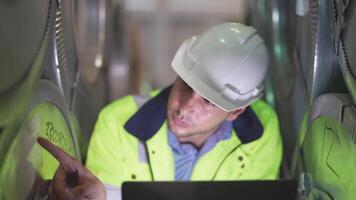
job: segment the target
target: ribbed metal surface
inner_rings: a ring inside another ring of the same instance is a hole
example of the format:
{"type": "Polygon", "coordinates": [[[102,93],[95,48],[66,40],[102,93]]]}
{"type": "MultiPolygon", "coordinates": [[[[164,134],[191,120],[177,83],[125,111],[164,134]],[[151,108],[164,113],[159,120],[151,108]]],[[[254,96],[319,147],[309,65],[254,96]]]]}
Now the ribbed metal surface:
{"type": "Polygon", "coordinates": [[[344,77],[345,82],[351,95],[355,104],[356,101],[356,79],[352,71],[351,72],[351,67],[348,61],[348,57],[347,57],[343,42],[340,39],[339,44],[339,49],[338,47],[339,53],[339,57],[340,67],[344,77]]]}
{"type": "Polygon", "coordinates": [[[343,79],[338,63],[334,45],[335,31],[333,11],[331,1],[321,1],[315,0],[310,3],[311,14],[309,14],[311,35],[311,40],[309,41],[312,45],[309,57],[310,61],[310,65],[305,66],[309,70],[307,83],[308,87],[308,92],[310,95],[310,101],[313,101],[317,97],[325,93],[338,92],[346,92],[346,88],[343,79]]]}
{"type": "MultiPolygon", "coordinates": [[[[344,28],[341,33],[341,39],[339,42],[339,60],[341,69],[348,89],[353,99],[356,105],[356,50],[355,52],[356,46],[356,40],[354,39],[354,35],[356,32],[356,14],[354,14],[355,10],[355,1],[350,1],[346,9],[345,15],[343,16],[345,21],[344,28]]],[[[337,13],[337,17],[342,14],[337,13]]]]}
{"type": "Polygon", "coordinates": [[[345,51],[347,55],[349,64],[350,65],[350,69],[355,78],[356,76],[356,50],[355,52],[356,46],[356,41],[354,37],[356,33],[356,2],[354,1],[350,1],[347,8],[346,13],[346,26],[342,36],[345,44],[345,51]]]}
{"type": "MultiPolygon", "coordinates": [[[[59,68],[62,79],[62,84],[65,84],[64,88],[66,88],[66,90],[69,90],[71,86],[70,85],[74,80],[74,75],[70,73],[69,66],[67,58],[65,46],[64,42],[63,27],[62,20],[63,22],[61,4],[59,4],[56,13],[55,27],[56,27],[55,31],[56,45],[56,52],[58,64],[58,68],[59,68]]],[[[66,94],[69,95],[71,91],[65,91],[66,94]]]]}
{"type": "Polygon", "coordinates": [[[75,82],[78,66],[77,50],[75,43],[75,28],[74,24],[75,20],[74,7],[74,1],[67,0],[63,0],[58,3],[56,11],[56,30],[55,34],[56,38],[56,53],[58,64],[58,69],[60,79],[58,85],[62,88],[65,98],[70,105],[73,91],[73,86],[75,82]]]}
{"type": "MultiPolygon", "coordinates": [[[[302,66],[304,77],[308,91],[309,94],[311,95],[312,92],[311,89],[315,76],[314,72],[315,72],[316,65],[315,67],[316,62],[315,58],[316,58],[318,52],[317,45],[317,35],[318,23],[322,22],[318,22],[319,12],[319,0],[311,0],[309,6],[309,12],[307,18],[307,27],[303,29],[307,32],[306,37],[305,44],[304,42],[305,49],[300,49],[299,54],[303,55],[302,60],[304,59],[306,61],[302,66]]],[[[303,27],[298,27],[301,28],[303,27]]]]}

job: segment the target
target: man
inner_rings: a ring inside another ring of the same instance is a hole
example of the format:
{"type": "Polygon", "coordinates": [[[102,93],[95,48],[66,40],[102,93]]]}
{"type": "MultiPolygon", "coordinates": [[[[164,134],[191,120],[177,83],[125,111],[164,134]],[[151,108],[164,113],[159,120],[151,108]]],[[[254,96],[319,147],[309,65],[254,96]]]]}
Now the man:
{"type": "MultiPolygon", "coordinates": [[[[255,29],[238,23],[223,23],[208,30],[200,36],[194,37],[185,41],[178,50],[171,65],[178,75],[173,85],[159,92],[153,92],[153,97],[143,104],[138,97],[128,96],[114,102],[101,111],[89,145],[86,167],[104,184],[108,199],[121,199],[121,184],[126,181],[213,180],[277,179],[280,164],[282,147],[277,118],[273,110],[265,103],[258,99],[262,94],[262,83],[267,70],[267,52],[262,40],[257,34],[255,29]]],[[[91,173],[89,179],[101,195],[104,188],[91,173]]],[[[86,169],[78,167],[80,172],[86,169]]],[[[52,189],[57,184],[55,180],[52,189]]]]}

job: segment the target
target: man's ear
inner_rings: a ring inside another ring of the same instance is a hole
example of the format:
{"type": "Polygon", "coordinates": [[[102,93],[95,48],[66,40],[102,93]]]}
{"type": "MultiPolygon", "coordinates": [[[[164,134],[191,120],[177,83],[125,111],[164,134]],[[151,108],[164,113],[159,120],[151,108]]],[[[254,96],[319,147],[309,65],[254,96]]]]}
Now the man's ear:
{"type": "Polygon", "coordinates": [[[238,109],[234,111],[231,111],[226,119],[226,120],[231,121],[235,121],[233,120],[237,119],[237,117],[245,111],[246,107],[244,107],[239,109],[238,109]]]}

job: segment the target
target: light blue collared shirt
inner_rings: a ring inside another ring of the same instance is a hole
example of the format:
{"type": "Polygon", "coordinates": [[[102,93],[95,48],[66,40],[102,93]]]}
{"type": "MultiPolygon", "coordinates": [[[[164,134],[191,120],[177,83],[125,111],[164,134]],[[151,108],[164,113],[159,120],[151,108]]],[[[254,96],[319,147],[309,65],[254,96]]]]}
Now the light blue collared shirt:
{"type": "Polygon", "coordinates": [[[215,147],[215,146],[219,141],[229,139],[232,133],[232,122],[228,121],[224,121],[219,127],[216,132],[209,137],[200,150],[197,150],[192,144],[186,143],[181,144],[176,137],[168,127],[168,141],[171,148],[173,152],[175,163],[175,180],[180,181],[185,181],[190,180],[193,168],[197,160],[202,156],[215,147]]]}

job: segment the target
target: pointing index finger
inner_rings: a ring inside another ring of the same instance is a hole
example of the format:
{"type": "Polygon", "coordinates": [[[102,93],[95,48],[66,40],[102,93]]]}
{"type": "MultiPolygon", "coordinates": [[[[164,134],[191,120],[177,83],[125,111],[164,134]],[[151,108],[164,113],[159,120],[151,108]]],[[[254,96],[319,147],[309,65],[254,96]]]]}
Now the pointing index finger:
{"type": "Polygon", "coordinates": [[[69,164],[70,162],[73,158],[68,154],[64,151],[46,139],[42,137],[39,137],[37,141],[38,141],[39,144],[51,154],[63,165],[69,164]]]}

